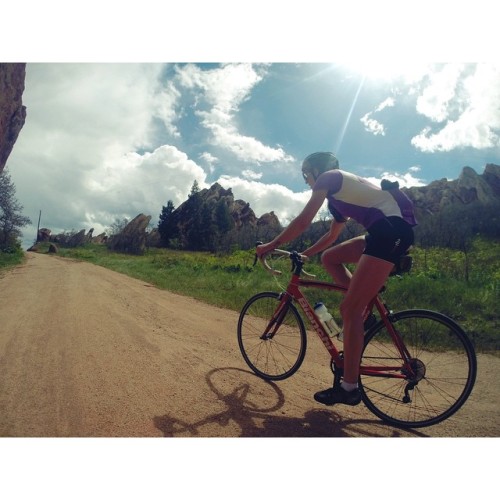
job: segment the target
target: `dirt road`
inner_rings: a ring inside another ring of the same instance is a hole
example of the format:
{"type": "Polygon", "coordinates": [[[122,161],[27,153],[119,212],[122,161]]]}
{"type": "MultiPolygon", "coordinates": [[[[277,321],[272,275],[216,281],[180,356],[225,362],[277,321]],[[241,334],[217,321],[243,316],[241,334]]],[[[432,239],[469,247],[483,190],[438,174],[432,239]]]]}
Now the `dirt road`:
{"type": "Polygon", "coordinates": [[[250,373],[240,355],[236,338],[237,314],[160,290],[148,284],[93,265],[52,256],[30,253],[26,264],[0,275],[0,436],[73,436],[92,437],[146,436],[153,437],[220,436],[302,437],[373,436],[500,436],[500,387],[498,383],[500,360],[492,356],[479,355],[478,381],[469,401],[455,416],[438,426],[417,430],[400,430],[383,424],[362,405],[355,407],[324,408],[313,401],[312,393],[331,384],[331,377],[324,351],[318,340],[311,338],[303,367],[292,378],[276,384],[264,382],[250,373]]]}

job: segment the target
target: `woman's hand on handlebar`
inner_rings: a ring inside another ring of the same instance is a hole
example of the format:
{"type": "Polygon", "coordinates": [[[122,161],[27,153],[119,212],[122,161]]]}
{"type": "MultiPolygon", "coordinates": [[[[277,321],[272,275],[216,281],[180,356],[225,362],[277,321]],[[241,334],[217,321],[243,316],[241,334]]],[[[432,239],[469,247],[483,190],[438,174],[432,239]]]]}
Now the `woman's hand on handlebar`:
{"type": "MultiPolygon", "coordinates": [[[[292,254],[290,252],[280,249],[276,247],[273,241],[266,244],[258,243],[256,247],[256,260],[258,259],[262,261],[265,266],[266,262],[266,256],[273,254],[286,255],[288,256],[292,254]]],[[[309,260],[309,256],[302,254],[297,254],[303,262],[309,260]]],[[[291,252],[296,253],[298,252],[291,252]]]]}
{"type": "MultiPolygon", "coordinates": [[[[310,260],[308,256],[295,252],[291,252],[276,248],[274,245],[274,242],[271,242],[267,244],[258,244],[256,248],[256,253],[254,265],[255,265],[258,259],[262,264],[267,271],[275,275],[281,275],[283,272],[273,269],[268,263],[266,258],[268,255],[275,254],[290,257],[292,261],[292,271],[294,270],[296,265],[300,262],[304,263],[305,261],[310,260]]],[[[301,271],[306,275],[311,277],[315,277],[314,275],[306,272],[301,267],[301,271]]]]}

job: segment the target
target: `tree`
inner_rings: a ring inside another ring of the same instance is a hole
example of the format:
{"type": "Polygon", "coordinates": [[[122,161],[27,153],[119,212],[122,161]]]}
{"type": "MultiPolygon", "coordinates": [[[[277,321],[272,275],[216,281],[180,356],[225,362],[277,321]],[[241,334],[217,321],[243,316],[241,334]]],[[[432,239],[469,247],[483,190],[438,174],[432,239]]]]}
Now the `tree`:
{"type": "Polygon", "coordinates": [[[197,195],[200,191],[198,182],[195,180],[194,180],[190,193],[188,197],[190,198],[197,195]]]}
{"type": "Polygon", "coordinates": [[[184,210],[183,217],[189,221],[189,226],[184,229],[184,233],[185,247],[190,250],[196,251],[203,250],[208,250],[210,245],[210,235],[212,234],[213,226],[210,212],[203,200],[198,183],[195,179],[193,183],[190,194],[184,205],[184,210]]]}
{"type": "Polygon", "coordinates": [[[173,202],[170,199],[167,203],[167,205],[162,207],[162,211],[159,217],[158,230],[160,234],[162,246],[168,247],[173,239],[177,238],[178,234],[177,219],[173,202]]]}
{"type": "Polygon", "coordinates": [[[115,220],[108,229],[109,236],[112,236],[117,235],[122,232],[129,222],[128,218],[124,218],[122,219],[116,218],[115,220]]]}
{"type": "Polygon", "coordinates": [[[231,244],[231,230],[235,227],[234,221],[230,213],[228,205],[224,199],[220,199],[215,206],[214,221],[214,231],[212,247],[214,251],[218,252],[223,251],[228,252],[231,244]]]}
{"type": "Polygon", "coordinates": [[[217,228],[220,234],[224,235],[234,227],[234,222],[232,218],[228,207],[224,199],[220,199],[217,203],[215,210],[215,220],[217,228]]]}
{"type": "Polygon", "coordinates": [[[27,217],[22,215],[23,206],[18,201],[15,197],[16,190],[11,178],[6,169],[0,172],[0,249],[10,249],[19,244],[19,239],[22,235],[21,228],[31,224],[31,220],[27,217]]]}

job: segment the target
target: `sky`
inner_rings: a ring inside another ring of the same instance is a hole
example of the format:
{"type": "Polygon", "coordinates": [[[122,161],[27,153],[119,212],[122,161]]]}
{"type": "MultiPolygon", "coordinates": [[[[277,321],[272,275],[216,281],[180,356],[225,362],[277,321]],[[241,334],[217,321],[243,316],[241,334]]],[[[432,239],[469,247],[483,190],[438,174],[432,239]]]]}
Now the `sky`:
{"type": "Polygon", "coordinates": [[[403,186],[423,186],[439,178],[456,179],[465,165],[482,174],[486,163],[500,163],[500,61],[492,50],[497,46],[495,18],[490,3],[479,0],[472,11],[468,2],[454,2],[454,9],[422,0],[410,19],[402,2],[382,0],[377,3],[355,1],[326,15],[323,2],[312,0],[307,11],[298,2],[287,2],[286,12],[280,3],[256,1],[236,12],[231,1],[198,2],[190,0],[163,13],[152,0],[144,0],[140,12],[133,2],[85,2],[77,15],[61,0],[48,0],[42,9],[38,3],[20,2],[10,7],[12,18],[23,16],[23,28],[33,36],[20,39],[17,25],[11,22],[0,35],[0,61],[28,61],[23,101],[28,116],[7,164],[19,201],[33,224],[23,229],[23,246],[33,243],[41,211],[41,225],[54,233],[94,229],[94,235],[105,231],[114,223],[144,213],[151,216],[155,226],[162,208],[171,200],[176,207],[186,200],[195,180],[202,189],[217,183],[232,190],[234,197],[248,202],[258,217],[273,210],[284,226],[301,210],[310,195],[299,168],[304,157],[315,151],[335,152],[342,168],[378,182],[383,177],[398,179],[403,186]]]}
{"type": "Polygon", "coordinates": [[[49,227],[53,233],[94,228],[94,235],[103,232],[118,219],[131,219],[141,212],[151,216],[155,226],[162,208],[170,199],[176,207],[186,200],[195,180],[202,190],[216,182],[250,204],[257,216],[274,210],[283,225],[300,212],[311,193],[302,178],[300,166],[303,158],[314,151],[332,151],[338,156],[341,168],[379,182],[382,177],[398,179],[403,186],[422,186],[440,178],[456,179],[465,165],[481,173],[487,163],[500,164],[500,63],[373,63],[238,63],[140,63],[28,62],[23,104],[27,107],[27,118],[7,165],[25,213],[34,224],[24,229],[25,241],[34,240],[40,210],[42,227],[49,227]]]}

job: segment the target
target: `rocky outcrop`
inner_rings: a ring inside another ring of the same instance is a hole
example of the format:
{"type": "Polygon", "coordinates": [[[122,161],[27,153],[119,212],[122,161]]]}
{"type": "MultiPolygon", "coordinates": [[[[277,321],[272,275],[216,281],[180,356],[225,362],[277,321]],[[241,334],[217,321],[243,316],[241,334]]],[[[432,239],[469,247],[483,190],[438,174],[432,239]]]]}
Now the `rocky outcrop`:
{"type": "MultiPolygon", "coordinates": [[[[236,230],[261,227],[265,227],[269,224],[281,231],[281,226],[277,217],[273,212],[265,214],[257,218],[249,203],[242,200],[235,200],[231,188],[225,190],[219,183],[214,183],[211,187],[200,191],[199,196],[202,203],[212,211],[219,201],[223,200],[228,208],[229,213],[234,222],[236,230]]],[[[188,201],[179,206],[176,210],[176,215],[183,226],[190,224],[187,213],[188,201]]]]}
{"type": "Polygon", "coordinates": [[[107,233],[100,233],[100,234],[96,236],[92,236],[91,242],[97,244],[103,244],[107,242],[108,236],[105,234],[107,233]]]}
{"type": "Polygon", "coordinates": [[[37,242],[46,242],[50,241],[51,235],[51,230],[47,228],[42,228],[38,230],[37,238],[37,242]]]}
{"type": "MultiPolygon", "coordinates": [[[[93,228],[86,233],[85,228],[77,232],[62,233],[52,236],[50,236],[49,241],[53,242],[65,247],[73,248],[84,245],[88,243],[93,242],[93,228]]],[[[38,241],[44,241],[43,239],[38,241]]]]}
{"type": "Polygon", "coordinates": [[[498,201],[500,196],[500,165],[488,164],[485,168],[484,173],[480,175],[473,169],[468,166],[464,167],[458,179],[450,181],[443,179],[435,181],[426,186],[408,188],[404,189],[408,195],[413,201],[418,215],[435,214],[448,207],[453,204],[462,205],[466,205],[476,202],[486,205],[498,201]]]}
{"type": "Polygon", "coordinates": [[[161,243],[161,237],[159,232],[157,228],[155,228],[146,234],[146,246],[151,248],[160,247],[161,243]]]}
{"type": "Polygon", "coordinates": [[[279,233],[282,229],[278,219],[274,213],[265,214],[258,219],[248,203],[242,200],[235,200],[231,188],[225,190],[219,183],[215,183],[209,188],[194,192],[192,192],[188,199],[172,212],[170,216],[176,230],[170,229],[175,236],[171,240],[175,242],[177,248],[184,249],[219,251],[228,251],[234,245],[244,249],[253,247],[258,239],[271,239],[279,233]]]}
{"type": "Polygon", "coordinates": [[[487,164],[484,171],[483,176],[484,181],[489,185],[494,196],[498,198],[500,197],[500,166],[493,164],[487,164]]]}
{"type": "Polygon", "coordinates": [[[137,255],[141,255],[145,252],[147,240],[147,228],[152,217],[143,214],[139,214],[131,221],[130,221],[120,233],[109,238],[107,242],[107,247],[111,250],[120,252],[131,253],[137,255]]]}
{"type": "Polygon", "coordinates": [[[274,229],[280,231],[282,228],[278,218],[272,210],[270,213],[263,214],[260,218],[257,219],[257,226],[266,226],[272,229],[274,229]]]}
{"type": "Polygon", "coordinates": [[[255,240],[251,243],[251,247],[254,246],[256,241],[270,241],[282,231],[282,227],[277,217],[274,212],[269,212],[271,213],[266,213],[256,220],[255,240]]]}
{"type": "MultiPolygon", "coordinates": [[[[71,236],[67,243],[67,246],[72,247],[76,247],[84,245],[85,243],[89,241],[89,237],[88,239],[86,235],[85,229],[82,229],[82,230],[71,236]]],[[[91,229],[90,232],[90,236],[91,236],[93,229],[91,229]]]]}
{"type": "Polygon", "coordinates": [[[250,204],[242,200],[234,200],[234,198],[230,206],[230,212],[233,219],[235,223],[236,229],[241,229],[249,226],[254,228],[257,224],[257,218],[255,215],[254,211],[250,208],[250,204]]]}
{"type": "Polygon", "coordinates": [[[26,116],[26,108],[22,103],[22,95],[24,91],[25,83],[25,63],[0,63],[0,172],[2,172],[20,132],[25,122],[26,116]]]}

